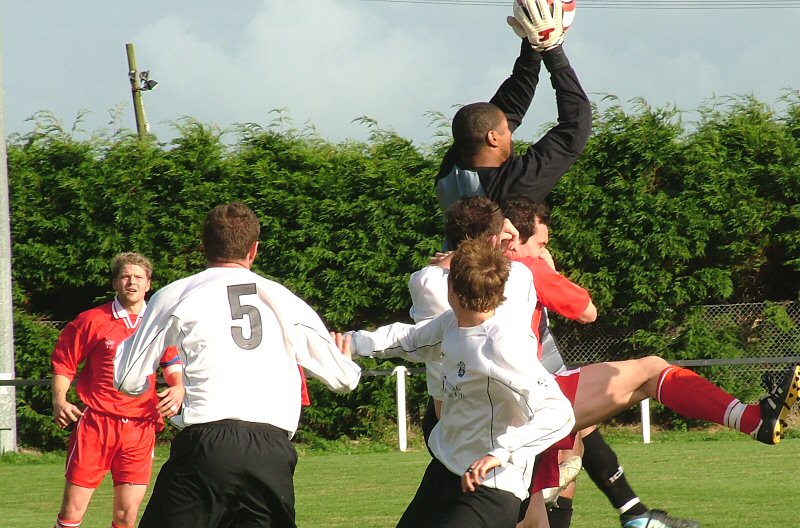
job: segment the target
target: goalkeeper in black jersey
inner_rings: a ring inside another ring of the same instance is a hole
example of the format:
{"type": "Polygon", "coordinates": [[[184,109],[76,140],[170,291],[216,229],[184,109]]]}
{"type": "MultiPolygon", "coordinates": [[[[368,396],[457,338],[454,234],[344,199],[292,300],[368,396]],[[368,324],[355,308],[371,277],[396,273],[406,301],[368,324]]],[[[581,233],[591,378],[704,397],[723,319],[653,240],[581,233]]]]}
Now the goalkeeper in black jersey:
{"type": "Polygon", "coordinates": [[[436,177],[436,194],[443,211],[463,196],[484,195],[498,203],[513,195],[525,195],[538,202],[543,199],[584,150],[591,130],[591,105],[561,45],[563,32],[560,2],[555,2],[557,8],[551,17],[538,21],[536,28],[525,28],[512,18],[508,21],[523,38],[520,54],[515,62],[511,76],[504,81],[489,102],[479,102],[466,105],[459,109],[452,121],[453,144],[446,153],[436,177]],[[555,90],[559,122],[521,156],[514,155],[512,134],[520,125],[534,97],[542,62],[550,74],[552,86],[555,90]]]}

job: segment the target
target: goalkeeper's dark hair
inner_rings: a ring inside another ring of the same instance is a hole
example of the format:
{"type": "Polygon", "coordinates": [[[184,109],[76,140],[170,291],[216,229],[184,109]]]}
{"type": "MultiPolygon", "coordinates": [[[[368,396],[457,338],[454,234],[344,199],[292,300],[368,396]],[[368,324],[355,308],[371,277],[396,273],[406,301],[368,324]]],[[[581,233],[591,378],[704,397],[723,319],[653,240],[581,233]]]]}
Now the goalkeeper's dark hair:
{"type": "Polygon", "coordinates": [[[502,230],[504,218],[499,206],[488,198],[481,196],[471,196],[460,200],[451,206],[445,213],[445,235],[447,243],[450,248],[458,248],[463,241],[469,239],[481,238],[485,239],[493,235],[499,234],[502,230]]]}
{"type": "Polygon", "coordinates": [[[254,242],[258,241],[260,233],[260,223],[254,212],[246,204],[239,202],[233,202],[229,204],[219,205],[210,211],[204,221],[202,237],[203,248],[206,258],[209,262],[228,262],[242,260],[246,257],[254,242]]]}
{"type": "Polygon", "coordinates": [[[498,129],[504,117],[503,113],[496,105],[486,102],[478,102],[463,106],[456,113],[452,122],[452,131],[454,143],[462,157],[468,159],[477,155],[486,144],[486,137],[489,131],[498,129]]]}
{"type": "Polygon", "coordinates": [[[499,204],[503,214],[505,215],[518,231],[520,236],[520,243],[525,243],[535,232],[535,220],[548,227],[550,223],[550,207],[544,202],[537,202],[526,196],[514,196],[503,201],[499,204]]]}

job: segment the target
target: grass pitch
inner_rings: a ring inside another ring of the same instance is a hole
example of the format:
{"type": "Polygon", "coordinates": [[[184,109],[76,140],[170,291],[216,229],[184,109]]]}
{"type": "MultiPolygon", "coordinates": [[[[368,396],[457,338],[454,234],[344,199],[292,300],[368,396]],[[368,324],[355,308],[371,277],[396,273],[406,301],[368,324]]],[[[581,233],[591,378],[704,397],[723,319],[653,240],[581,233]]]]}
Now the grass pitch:
{"type": "MultiPolygon", "coordinates": [[[[704,528],[731,528],[795,527],[799,524],[795,504],[800,492],[800,439],[786,439],[777,447],[764,446],[739,435],[725,434],[715,435],[684,433],[655,439],[655,443],[648,445],[630,441],[611,441],[633,487],[648,506],[666,509],[673,514],[699,520],[704,528]]],[[[393,527],[413,495],[429,459],[426,450],[402,453],[302,454],[295,477],[299,528],[376,528],[393,527]]],[[[52,527],[60,503],[63,486],[63,455],[5,455],[0,461],[0,528],[52,527]]],[[[617,515],[586,475],[581,473],[572,526],[576,528],[619,527],[617,515]]],[[[113,492],[108,478],[96,493],[82,528],[108,528],[113,492]]],[[[160,448],[156,462],[157,468],[166,459],[166,450],[160,448]]]]}

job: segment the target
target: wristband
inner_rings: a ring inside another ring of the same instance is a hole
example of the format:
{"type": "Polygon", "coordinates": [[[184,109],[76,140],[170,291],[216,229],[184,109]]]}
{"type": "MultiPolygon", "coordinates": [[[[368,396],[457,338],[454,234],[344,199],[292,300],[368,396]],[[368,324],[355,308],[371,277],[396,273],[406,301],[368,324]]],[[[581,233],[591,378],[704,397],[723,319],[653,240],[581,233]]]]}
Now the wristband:
{"type": "Polygon", "coordinates": [[[526,39],[522,39],[522,48],[519,56],[527,61],[541,61],[543,57],[541,53],[533,48],[530,42],[526,39]]]}
{"type": "Polygon", "coordinates": [[[563,48],[562,44],[545,51],[541,52],[545,66],[550,73],[551,72],[571,66],[563,48]]]}

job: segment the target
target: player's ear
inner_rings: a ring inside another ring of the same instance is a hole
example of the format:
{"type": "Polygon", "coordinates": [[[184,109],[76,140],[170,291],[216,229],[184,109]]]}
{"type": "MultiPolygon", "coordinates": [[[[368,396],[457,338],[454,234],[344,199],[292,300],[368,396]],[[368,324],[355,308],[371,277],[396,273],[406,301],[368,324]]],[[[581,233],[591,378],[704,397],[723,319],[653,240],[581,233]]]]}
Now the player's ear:
{"type": "Polygon", "coordinates": [[[248,259],[252,262],[254,261],[258,251],[258,246],[259,242],[255,241],[251,247],[251,248],[248,253],[248,259]]]}
{"type": "Polygon", "coordinates": [[[497,147],[499,143],[498,135],[496,131],[494,130],[489,130],[486,135],[486,143],[491,147],[497,147]]]}

